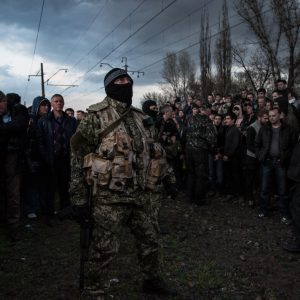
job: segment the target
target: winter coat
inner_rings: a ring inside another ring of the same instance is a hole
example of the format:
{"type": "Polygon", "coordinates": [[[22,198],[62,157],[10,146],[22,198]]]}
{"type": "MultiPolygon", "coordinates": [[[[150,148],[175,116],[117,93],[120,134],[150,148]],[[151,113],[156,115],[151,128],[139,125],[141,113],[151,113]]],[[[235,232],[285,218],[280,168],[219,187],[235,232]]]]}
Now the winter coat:
{"type": "MultiPolygon", "coordinates": [[[[280,128],[279,139],[279,152],[280,150],[279,159],[283,165],[288,166],[289,160],[294,147],[297,141],[297,135],[295,131],[289,126],[283,123],[280,128]]],[[[271,124],[265,124],[260,130],[256,138],[255,143],[255,150],[257,159],[262,162],[269,158],[269,153],[271,145],[272,139],[272,128],[271,124]]]]}
{"type": "MultiPolygon", "coordinates": [[[[55,158],[54,151],[54,134],[52,126],[52,122],[55,116],[52,111],[45,116],[44,116],[39,119],[37,125],[37,136],[39,147],[43,160],[48,166],[52,167],[54,163],[55,158]]],[[[72,136],[76,131],[77,125],[76,119],[71,117],[67,116],[65,112],[63,112],[63,118],[64,138],[67,144],[67,151],[69,156],[70,150],[70,140],[72,136]]]]}

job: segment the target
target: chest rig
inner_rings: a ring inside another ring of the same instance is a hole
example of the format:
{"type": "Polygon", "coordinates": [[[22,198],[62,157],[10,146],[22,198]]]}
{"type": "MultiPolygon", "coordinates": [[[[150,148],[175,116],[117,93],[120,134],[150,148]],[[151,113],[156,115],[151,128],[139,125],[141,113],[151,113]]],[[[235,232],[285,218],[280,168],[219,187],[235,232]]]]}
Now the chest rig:
{"type": "Polygon", "coordinates": [[[109,105],[104,108],[96,112],[100,120],[101,126],[101,130],[97,133],[99,143],[97,146],[95,153],[90,153],[84,157],[84,168],[88,185],[93,186],[93,194],[96,194],[99,190],[108,188],[109,190],[122,193],[128,193],[129,189],[134,190],[138,188],[154,191],[158,189],[159,184],[166,174],[167,168],[166,153],[160,144],[155,142],[153,138],[154,132],[143,126],[143,113],[134,108],[130,108],[122,114],[119,114],[113,106],[109,105]]]}

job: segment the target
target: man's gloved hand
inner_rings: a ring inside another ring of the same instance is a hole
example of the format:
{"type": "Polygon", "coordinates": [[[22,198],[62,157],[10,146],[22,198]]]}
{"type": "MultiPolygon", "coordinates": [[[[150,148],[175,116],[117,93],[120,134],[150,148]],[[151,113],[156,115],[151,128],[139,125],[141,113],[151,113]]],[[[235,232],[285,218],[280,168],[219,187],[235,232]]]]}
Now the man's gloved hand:
{"type": "Polygon", "coordinates": [[[79,223],[82,223],[87,221],[88,220],[89,220],[90,215],[89,208],[87,204],[82,204],[84,205],[72,205],[67,207],[62,210],[58,211],[57,214],[58,219],[62,221],[67,219],[74,220],[79,223]]]}

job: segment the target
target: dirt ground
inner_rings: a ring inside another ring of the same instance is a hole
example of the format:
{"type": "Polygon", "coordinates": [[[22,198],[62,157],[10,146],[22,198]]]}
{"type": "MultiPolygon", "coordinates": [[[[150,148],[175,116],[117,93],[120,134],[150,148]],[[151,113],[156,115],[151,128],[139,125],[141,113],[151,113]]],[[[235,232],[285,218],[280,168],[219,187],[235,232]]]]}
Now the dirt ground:
{"type": "MultiPolygon", "coordinates": [[[[171,299],[189,300],[208,299],[251,299],[255,300],[270,299],[300,299],[300,255],[288,253],[281,249],[282,242],[291,237],[292,228],[280,223],[279,213],[275,210],[272,216],[262,220],[257,218],[257,211],[248,207],[241,201],[224,202],[221,198],[210,197],[207,205],[200,207],[190,204],[182,194],[176,200],[168,199],[163,200],[160,216],[162,231],[161,239],[163,262],[163,275],[171,285],[178,289],[179,296],[171,299]]],[[[80,299],[78,291],[79,257],[79,226],[71,221],[60,222],[53,228],[49,228],[39,220],[32,221],[24,220],[21,229],[23,236],[23,241],[13,244],[6,240],[3,229],[0,233],[0,299],[41,300],[54,300],[80,299]]],[[[141,291],[141,279],[133,239],[128,231],[124,229],[119,255],[114,264],[113,291],[108,299],[133,300],[168,299],[144,295],[141,291]]]]}

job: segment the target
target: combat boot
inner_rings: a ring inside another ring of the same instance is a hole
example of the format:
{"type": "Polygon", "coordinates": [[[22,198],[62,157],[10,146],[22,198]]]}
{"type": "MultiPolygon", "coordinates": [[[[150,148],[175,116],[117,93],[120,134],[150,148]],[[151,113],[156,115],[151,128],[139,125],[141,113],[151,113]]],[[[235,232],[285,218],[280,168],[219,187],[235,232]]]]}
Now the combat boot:
{"type": "Polygon", "coordinates": [[[144,293],[161,295],[164,296],[175,296],[177,295],[177,291],[169,286],[168,285],[162,278],[158,277],[155,278],[146,280],[144,280],[143,285],[143,291],[144,293]]]}

